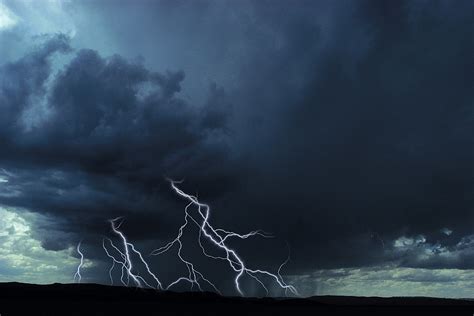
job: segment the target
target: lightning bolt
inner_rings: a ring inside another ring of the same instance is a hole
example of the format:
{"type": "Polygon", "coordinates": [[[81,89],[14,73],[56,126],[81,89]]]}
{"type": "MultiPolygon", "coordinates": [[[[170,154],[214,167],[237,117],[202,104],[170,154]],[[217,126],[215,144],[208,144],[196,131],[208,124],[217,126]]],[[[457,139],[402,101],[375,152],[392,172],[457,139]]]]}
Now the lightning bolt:
{"type": "MultiPolygon", "coordinates": [[[[102,246],[107,256],[111,259],[112,259],[112,265],[109,270],[109,276],[111,281],[111,285],[114,285],[113,277],[112,274],[115,267],[115,263],[121,265],[122,269],[121,270],[121,277],[120,279],[123,285],[127,286],[128,285],[124,280],[124,271],[126,268],[126,261],[122,261],[118,260],[112,255],[109,252],[105,244],[105,237],[102,242],[102,246]]],[[[115,247],[113,243],[110,239],[106,238],[114,249],[115,249],[115,247]]],[[[118,249],[116,250],[121,254],[122,254],[118,249]]],[[[123,255],[122,257],[124,259],[125,259],[123,255]]]]}
{"type": "Polygon", "coordinates": [[[191,291],[195,284],[201,292],[202,290],[201,284],[198,279],[200,279],[210,285],[216,292],[220,293],[216,286],[206,278],[204,277],[202,273],[197,270],[191,262],[183,258],[182,251],[183,243],[182,245],[181,236],[182,238],[184,228],[189,224],[188,219],[191,218],[192,219],[187,210],[193,203],[189,203],[185,208],[185,221],[183,225],[179,228],[177,237],[166,245],[153,251],[150,255],[159,255],[164,253],[171,249],[176,243],[178,246],[178,250],[177,254],[179,259],[184,263],[188,271],[188,277],[181,277],[170,283],[166,288],[166,290],[170,289],[173,286],[183,281],[191,283],[191,291]]]}
{"type": "Polygon", "coordinates": [[[128,241],[126,237],[119,229],[123,222],[122,216],[114,219],[109,220],[113,232],[118,235],[122,243],[123,250],[120,250],[111,240],[107,238],[110,245],[119,255],[120,259],[118,259],[108,251],[104,238],[103,241],[102,246],[108,257],[112,259],[112,265],[109,271],[109,276],[111,280],[111,284],[113,284],[113,280],[112,273],[116,264],[121,266],[121,279],[122,284],[128,286],[131,278],[137,287],[143,287],[145,286],[150,288],[163,289],[162,284],[156,275],[152,272],[140,251],[138,251],[134,245],[128,241]],[[156,282],[156,286],[150,285],[141,275],[133,273],[133,264],[131,258],[131,253],[135,254],[139,258],[141,263],[145,266],[147,274],[156,282]],[[127,280],[125,283],[124,277],[126,271],[127,280]]]}
{"type": "Polygon", "coordinates": [[[74,282],[76,283],[80,283],[82,278],[80,271],[84,263],[84,256],[80,248],[81,246],[82,241],[80,242],[79,242],[76,248],[76,249],[80,256],[80,262],[77,268],[77,270],[75,274],[74,275],[74,282]]]}
{"type": "Polygon", "coordinates": [[[289,292],[295,295],[299,295],[295,287],[286,283],[281,275],[281,270],[289,260],[289,256],[280,266],[276,273],[272,273],[266,270],[260,269],[254,269],[247,267],[243,260],[236,251],[227,245],[226,241],[230,238],[246,239],[253,236],[258,236],[266,238],[273,237],[260,230],[253,231],[246,234],[241,234],[219,228],[215,228],[209,223],[210,215],[210,206],[199,201],[197,197],[186,193],[176,186],[181,182],[174,181],[169,179],[172,189],[180,196],[189,201],[185,208],[185,220],[183,225],[179,228],[177,237],[166,245],[153,251],[151,255],[159,255],[165,253],[176,244],[178,245],[178,258],[185,264],[188,269],[188,277],[182,277],[171,283],[168,288],[182,281],[186,281],[197,285],[200,290],[198,276],[217,290],[213,284],[202,276],[195,268],[193,264],[183,258],[181,251],[182,247],[181,237],[183,233],[183,229],[187,226],[190,220],[199,227],[199,231],[198,242],[203,254],[207,257],[213,259],[226,261],[236,274],[234,280],[235,288],[240,295],[244,297],[240,282],[243,276],[246,275],[258,282],[268,294],[268,289],[261,278],[263,276],[270,277],[281,288],[285,291],[285,296],[289,292]],[[224,252],[226,256],[213,256],[208,253],[202,243],[203,236],[217,248],[224,252]],[[197,207],[198,220],[190,214],[189,209],[192,206],[197,207]]]}
{"type": "MultiPolygon", "coordinates": [[[[197,240],[200,248],[204,256],[211,259],[225,261],[235,273],[234,281],[235,289],[240,295],[245,296],[241,286],[241,279],[246,275],[255,281],[269,294],[268,286],[262,277],[272,279],[275,284],[284,290],[285,295],[291,294],[298,296],[298,292],[295,287],[286,283],[280,272],[290,259],[290,255],[288,243],[288,256],[275,273],[265,270],[248,267],[237,251],[229,246],[227,241],[234,238],[244,240],[252,237],[273,238],[273,236],[261,230],[257,230],[242,234],[220,228],[214,228],[210,223],[210,206],[199,201],[197,197],[186,193],[177,187],[178,181],[169,180],[172,190],[188,202],[184,209],[184,223],[180,226],[176,237],[165,245],[152,251],[150,255],[157,256],[170,251],[173,247],[177,247],[177,256],[187,269],[187,275],[179,277],[165,286],[151,270],[143,255],[127,238],[120,228],[123,223],[123,218],[119,217],[109,220],[113,233],[117,236],[121,243],[117,245],[109,238],[103,238],[102,247],[112,263],[108,272],[111,285],[114,285],[113,272],[117,266],[121,269],[120,282],[125,286],[129,286],[131,281],[136,287],[145,287],[162,290],[168,290],[180,283],[189,283],[191,291],[195,288],[203,292],[204,285],[210,286],[216,293],[221,293],[217,287],[197,269],[195,265],[183,255],[183,243],[182,239],[184,231],[188,224],[195,225],[200,229],[197,240]],[[142,276],[136,272],[132,257],[139,259],[139,263],[145,267],[147,279],[153,279],[156,285],[152,285],[142,276]],[[221,251],[224,255],[218,256],[209,254],[203,244],[203,240],[208,240],[213,246],[221,251]]],[[[80,280],[80,270],[83,260],[79,242],[77,249],[81,256],[81,263],[76,274],[80,280]]]]}

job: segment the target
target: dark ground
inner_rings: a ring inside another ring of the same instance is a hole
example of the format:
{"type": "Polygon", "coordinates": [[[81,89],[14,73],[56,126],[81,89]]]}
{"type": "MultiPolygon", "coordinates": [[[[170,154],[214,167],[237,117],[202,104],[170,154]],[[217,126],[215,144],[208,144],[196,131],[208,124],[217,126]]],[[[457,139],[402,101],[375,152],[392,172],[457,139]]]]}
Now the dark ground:
{"type": "Polygon", "coordinates": [[[321,296],[303,299],[270,299],[224,297],[211,293],[177,293],[90,284],[69,284],[35,285],[16,283],[0,283],[0,316],[21,315],[335,315],[404,315],[408,314],[427,315],[474,315],[474,301],[468,300],[443,299],[422,297],[403,297],[389,298],[367,297],[321,296]]]}

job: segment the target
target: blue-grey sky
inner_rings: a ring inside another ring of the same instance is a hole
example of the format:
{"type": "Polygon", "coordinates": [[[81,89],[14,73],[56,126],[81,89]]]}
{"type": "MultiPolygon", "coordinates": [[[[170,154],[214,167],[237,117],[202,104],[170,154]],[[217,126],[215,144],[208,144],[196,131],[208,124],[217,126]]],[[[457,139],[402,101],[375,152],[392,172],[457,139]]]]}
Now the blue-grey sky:
{"type": "MultiPolygon", "coordinates": [[[[84,281],[107,283],[110,262],[101,249],[102,238],[111,232],[106,219],[124,216],[123,230],[145,254],[171,240],[182,222],[184,202],[172,192],[165,178],[184,179],[183,188],[212,205],[214,224],[241,232],[260,228],[279,237],[236,244],[250,263],[275,270],[286,257],[286,241],[291,248],[291,260],[281,273],[306,296],[317,294],[472,296],[474,257],[474,106],[474,9],[472,1],[250,1],[0,0],[0,280],[42,283],[71,281],[78,262],[75,246],[81,240],[85,256],[84,281]]],[[[195,262],[221,282],[226,293],[232,294],[232,275],[197,258],[195,262]]],[[[172,256],[149,262],[166,279],[182,272],[172,256]]],[[[198,257],[198,248],[190,242],[188,256],[198,257]]],[[[247,293],[262,294],[248,281],[247,293]]]]}

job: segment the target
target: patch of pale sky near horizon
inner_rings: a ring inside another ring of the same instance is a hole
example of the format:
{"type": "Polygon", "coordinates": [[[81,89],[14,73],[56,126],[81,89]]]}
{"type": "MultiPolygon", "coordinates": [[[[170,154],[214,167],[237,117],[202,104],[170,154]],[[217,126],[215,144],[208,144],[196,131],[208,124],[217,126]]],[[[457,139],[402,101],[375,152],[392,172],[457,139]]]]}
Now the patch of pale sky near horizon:
{"type": "MultiPolygon", "coordinates": [[[[39,215],[0,206],[0,282],[8,282],[12,281],[43,284],[58,282],[68,283],[72,282],[72,278],[79,261],[80,260],[72,256],[73,248],[65,250],[57,251],[45,250],[41,245],[40,241],[34,238],[30,223],[39,215]]],[[[89,260],[85,260],[85,268],[93,266],[93,263],[89,260]]]]}
{"type": "Polygon", "coordinates": [[[467,298],[471,297],[474,286],[474,270],[448,269],[430,269],[398,267],[394,265],[386,265],[363,268],[349,268],[318,270],[311,274],[290,277],[290,280],[298,284],[300,293],[304,296],[326,295],[373,296],[391,297],[396,296],[427,296],[434,297],[467,298]]]}

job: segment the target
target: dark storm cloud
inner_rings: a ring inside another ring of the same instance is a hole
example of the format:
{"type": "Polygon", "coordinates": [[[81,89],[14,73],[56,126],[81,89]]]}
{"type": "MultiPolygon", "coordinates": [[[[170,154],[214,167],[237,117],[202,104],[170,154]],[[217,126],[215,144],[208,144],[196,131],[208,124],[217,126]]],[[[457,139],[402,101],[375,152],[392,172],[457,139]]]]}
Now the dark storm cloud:
{"type": "MultiPolygon", "coordinates": [[[[219,193],[231,184],[233,174],[232,159],[224,142],[227,136],[225,125],[230,108],[221,108],[226,94],[215,86],[210,87],[209,101],[201,107],[190,105],[176,96],[185,73],[179,71],[162,74],[149,71],[140,62],[129,62],[118,56],[103,58],[93,50],[80,50],[74,53],[72,60],[56,75],[48,86],[47,80],[51,75],[51,54],[70,50],[67,37],[55,36],[28,56],[1,68],[1,75],[5,79],[1,87],[2,104],[5,123],[2,127],[2,165],[13,175],[3,187],[2,204],[20,207],[57,217],[57,230],[71,233],[100,232],[108,216],[126,215],[137,211],[152,217],[161,214],[160,221],[167,221],[162,212],[168,205],[159,192],[166,176],[199,182],[205,187],[206,183],[219,182],[219,188],[215,187],[215,193],[219,193]],[[26,109],[43,115],[44,119],[31,123],[32,118],[25,116],[26,109]],[[39,97],[43,98],[43,107],[36,103],[39,97]]],[[[49,249],[59,249],[68,245],[67,239],[45,236],[43,245],[49,249]]],[[[146,233],[146,223],[154,222],[149,217],[145,224],[140,225],[140,232],[146,233]]],[[[161,235],[165,231],[160,224],[161,235]]]]}
{"type": "Polygon", "coordinates": [[[320,265],[325,267],[373,264],[387,259],[378,240],[371,240],[369,232],[377,232],[389,247],[398,236],[423,234],[432,239],[443,226],[453,227],[456,243],[463,236],[472,232],[473,157],[473,112],[472,105],[473,85],[472,60],[467,53],[474,50],[472,9],[466,1],[452,7],[448,2],[400,2],[394,3],[363,2],[353,3],[330,12],[333,25],[316,27],[310,13],[303,13],[307,8],[297,8],[298,14],[283,17],[285,5],[257,6],[264,13],[258,23],[272,26],[287,44],[260,52],[253,67],[259,70],[248,83],[248,92],[259,86],[262,90],[247,94],[248,98],[264,98],[258,103],[268,105],[263,112],[253,111],[252,115],[262,123],[255,126],[256,133],[261,129],[269,135],[248,154],[255,160],[255,176],[245,191],[253,197],[244,202],[243,210],[266,209],[254,217],[271,215],[271,225],[284,236],[290,236],[294,256],[302,266],[320,265]],[[279,115],[268,115],[273,111],[279,115]]]}
{"type": "Polygon", "coordinates": [[[46,43],[35,51],[25,56],[16,63],[9,63],[2,66],[0,74],[2,79],[1,86],[0,103],[2,107],[1,125],[2,131],[1,136],[4,143],[9,138],[13,138],[12,135],[18,127],[20,117],[27,106],[28,102],[28,98],[43,94],[44,92],[44,84],[50,73],[50,67],[48,59],[52,54],[58,51],[64,52],[68,50],[69,46],[67,40],[64,36],[57,36],[46,43]]]}
{"type": "MultiPolygon", "coordinates": [[[[72,58],[46,87],[52,52],[69,50],[66,39],[57,36],[30,55],[2,67],[1,104],[3,112],[1,163],[18,176],[11,179],[0,201],[5,204],[22,207],[54,216],[58,224],[55,229],[66,234],[103,234],[108,216],[125,215],[133,222],[129,227],[131,236],[142,239],[169,238],[182,213],[162,177],[186,178],[185,187],[214,205],[214,217],[222,226],[240,230],[262,228],[290,241],[292,252],[291,272],[300,273],[322,267],[366,266],[388,261],[407,266],[428,267],[471,267],[470,252],[459,249],[462,238],[472,234],[474,181],[473,94],[474,11],[470,2],[375,1],[347,2],[301,1],[296,5],[283,1],[230,3],[231,10],[216,3],[153,3],[154,10],[139,9],[147,25],[161,14],[183,12],[183,19],[168,23],[178,47],[197,47],[207,54],[186,54],[190,60],[215,70],[221,67],[233,75],[224,78],[230,87],[211,86],[206,103],[196,106],[181,98],[180,89],[186,79],[182,71],[157,73],[138,62],[117,55],[105,58],[93,50],[82,49],[71,53],[72,58]],[[42,95],[45,99],[41,119],[34,122],[23,112],[42,95]],[[413,238],[424,236],[423,246],[408,249],[395,246],[400,237],[413,238]],[[454,231],[448,238],[439,232],[446,227],[454,231]],[[417,259],[428,250],[430,260],[417,259]],[[229,23],[220,17],[233,16],[229,23]]],[[[69,236],[56,243],[54,229],[41,229],[45,247],[58,250],[78,236],[69,236]]],[[[140,26],[133,26],[124,33],[127,38],[140,32],[140,26]]],[[[200,67],[193,76],[206,76],[200,67]]]]}

